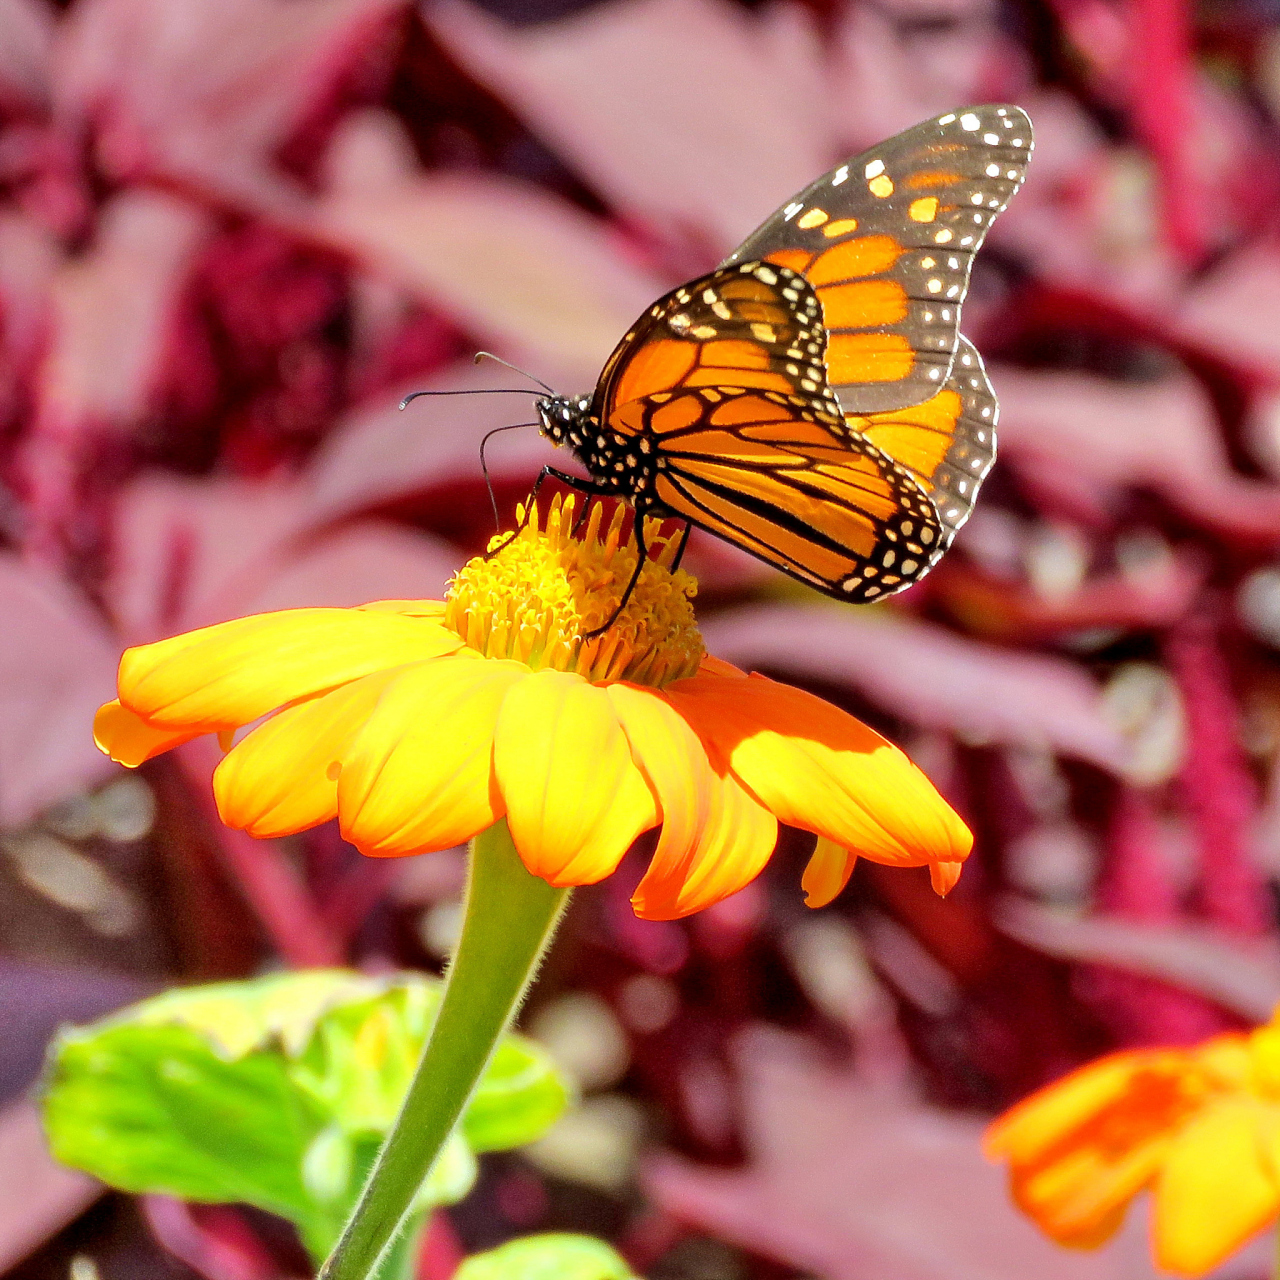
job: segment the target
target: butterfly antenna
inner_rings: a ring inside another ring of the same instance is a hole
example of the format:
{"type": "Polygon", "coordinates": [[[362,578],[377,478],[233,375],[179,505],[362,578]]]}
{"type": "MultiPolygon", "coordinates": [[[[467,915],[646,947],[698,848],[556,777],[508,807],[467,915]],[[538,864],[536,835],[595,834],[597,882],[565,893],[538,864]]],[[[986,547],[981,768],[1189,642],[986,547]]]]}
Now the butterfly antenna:
{"type": "Polygon", "coordinates": [[[473,358],[473,362],[478,364],[483,359],[491,360],[537,383],[550,395],[556,395],[555,391],[540,379],[492,353],[485,351],[478,351],[473,358]]]}
{"type": "Polygon", "coordinates": [[[403,410],[414,400],[421,397],[469,395],[474,394],[516,394],[536,396],[538,393],[531,389],[497,388],[482,388],[480,389],[446,390],[426,390],[416,391],[407,395],[399,404],[399,409],[403,410]]]}
{"type": "Polygon", "coordinates": [[[510,430],[539,425],[536,422],[512,424],[492,429],[484,435],[480,444],[479,453],[482,472],[491,503],[495,520],[495,526],[498,533],[502,532],[501,521],[493,485],[489,473],[485,455],[486,445],[492,436],[510,430]]]}

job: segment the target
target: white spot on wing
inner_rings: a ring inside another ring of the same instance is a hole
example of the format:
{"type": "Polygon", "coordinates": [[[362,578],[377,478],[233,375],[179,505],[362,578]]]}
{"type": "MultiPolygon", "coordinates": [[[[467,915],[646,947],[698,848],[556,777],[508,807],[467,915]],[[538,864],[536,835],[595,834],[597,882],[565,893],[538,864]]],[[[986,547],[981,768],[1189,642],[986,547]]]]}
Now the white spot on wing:
{"type": "Polygon", "coordinates": [[[981,122],[978,116],[972,113],[967,113],[960,117],[960,126],[966,131],[974,132],[978,130],[981,122]]]}

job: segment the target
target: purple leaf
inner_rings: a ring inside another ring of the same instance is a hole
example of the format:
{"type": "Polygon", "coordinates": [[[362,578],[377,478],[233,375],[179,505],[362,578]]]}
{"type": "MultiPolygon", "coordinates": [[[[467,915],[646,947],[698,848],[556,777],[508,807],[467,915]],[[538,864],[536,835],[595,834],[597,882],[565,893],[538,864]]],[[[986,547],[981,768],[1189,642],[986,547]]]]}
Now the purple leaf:
{"type": "MultiPolygon", "coordinates": [[[[421,398],[399,411],[399,395],[417,389],[468,390],[525,385],[520,376],[489,361],[476,366],[468,361],[449,366],[419,383],[398,388],[396,400],[370,402],[341,422],[318,452],[308,473],[306,499],[309,518],[321,522],[480,478],[479,447],[483,435],[490,429],[533,420],[532,401],[543,392],[536,389],[528,398],[508,394],[421,398]]],[[[490,473],[498,480],[527,477],[531,481],[541,466],[558,458],[561,464],[572,462],[564,452],[558,454],[533,426],[496,437],[487,448],[490,473]]],[[[586,382],[564,387],[569,392],[585,389],[586,382]]]]}
{"type": "Polygon", "coordinates": [[[54,10],[43,0],[0,0],[0,30],[5,34],[0,43],[0,114],[43,116],[49,106],[51,58],[54,36],[54,10]]]}
{"type": "Polygon", "coordinates": [[[65,584],[23,564],[15,556],[0,555],[0,826],[21,826],[47,806],[69,794],[93,786],[117,770],[95,747],[88,727],[99,704],[113,697],[118,647],[106,630],[65,584]]]}
{"type": "Polygon", "coordinates": [[[1187,293],[1173,321],[1178,334],[1238,366],[1243,365],[1273,384],[1280,379],[1280,254],[1272,243],[1256,243],[1229,256],[1187,293]]]}
{"type": "Polygon", "coordinates": [[[626,263],[602,223],[532,186],[494,175],[440,174],[339,192],[322,202],[312,230],[358,258],[364,267],[411,289],[449,314],[458,324],[518,363],[526,363],[548,375],[593,381],[616,341],[664,288],[657,279],[626,263]]]}
{"type": "Polygon", "coordinates": [[[1125,383],[1081,373],[1032,371],[1001,365],[992,372],[1001,403],[1001,447],[1004,459],[1041,494],[1073,509],[1084,508],[1096,517],[1115,510],[1130,488],[1146,487],[1157,491],[1169,504],[1209,528],[1228,537],[1280,540],[1280,485],[1239,475],[1231,469],[1212,406],[1201,384],[1186,374],[1168,376],[1154,382],[1125,383]]]}
{"type": "Polygon", "coordinates": [[[117,181],[162,178],[198,189],[235,205],[299,217],[308,201],[302,186],[277,163],[277,154],[340,93],[343,83],[359,70],[384,61],[407,0],[319,0],[299,6],[284,0],[226,0],[213,6],[200,0],[87,0],[75,7],[60,32],[55,91],[58,116],[70,130],[90,129],[96,136],[100,163],[117,181]]]}
{"type": "Polygon", "coordinates": [[[982,1121],[926,1106],[899,1089],[871,1086],[857,1077],[832,1071],[798,1038],[760,1027],[741,1034],[734,1052],[742,1078],[750,1165],[743,1171],[702,1168],[670,1155],[650,1162],[646,1188],[669,1213],[686,1222],[800,1270],[834,1280],[1023,1280],[1031,1274],[1043,1280],[1137,1280],[1152,1274],[1127,1238],[1097,1254],[1064,1250],[1049,1242],[1009,1202],[1004,1171],[986,1163],[980,1153],[982,1121]]]}
{"type": "Polygon", "coordinates": [[[0,1270],[7,1272],[81,1214],[103,1192],[101,1186],[82,1173],[57,1165],[48,1153],[36,1104],[25,1100],[9,1104],[0,1114],[0,1270]]]}
{"type": "Polygon", "coordinates": [[[427,24],[464,67],[503,98],[614,207],[656,227],[662,235],[680,231],[702,246],[707,269],[775,208],[835,161],[836,142],[827,131],[822,86],[803,47],[814,39],[802,30],[787,39],[721,0],[658,0],[591,8],[546,27],[512,28],[462,0],[438,0],[425,11],[427,24]]]}
{"type": "Polygon", "coordinates": [[[892,713],[919,726],[944,728],[968,740],[1045,747],[1122,773],[1129,753],[1117,730],[1104,718],[1098,688],[1081,669],[1060,658],[1015,652],[960,637],[951,632],[880,609],[768,605],[717,615],[702,626],[709,651],[741,666],[766,668],[784,678],[789,674],[846,682],[892,713]]]}
{"type": "Polygon", "coordinates": [[[1267,1022],[1280,998],[1280,950],[1274,940],[1247,943],[1219,928],[1192,923],[1164,924],[1127,921],[1104,915],[1084,917],[1047,908],[1022,899],[1008,898],[997,909],[995,919],[999,928],[1013,938],[1047,954],[1078,962],[1101,964],[1167,982],[1199,994],[1251,1021],[1267,1022]]]}
{"type": "Polygon", "coordinates": [[[140,481],[126,491],[119,502],[113,572],[107,583],[106,598],[121,631],[134,644],[252,612],[312,605],[350,606],[381,598],[437,597],[461,558],[453,549],[425,535],[380,522],[360,524],[318,534],[301,487],[295,484],[197,481],[155,476],[140,481]]]}

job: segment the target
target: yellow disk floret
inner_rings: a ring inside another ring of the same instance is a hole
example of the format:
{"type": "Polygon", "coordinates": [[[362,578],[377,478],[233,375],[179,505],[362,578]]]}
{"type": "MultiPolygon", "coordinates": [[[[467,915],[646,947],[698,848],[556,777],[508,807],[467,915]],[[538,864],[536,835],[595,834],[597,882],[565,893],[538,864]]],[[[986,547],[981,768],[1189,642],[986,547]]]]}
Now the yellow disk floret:
{"type": "Polygon", "coordinates": [[[573,534],[576,498],[553,499],[542,528],[536,502],[516,536],[501,535],[490,544],[490,558],[474,558],[457,573],[447,593],[444,620],[471,648],[490,658],[516,659],[532,668],[575,671],[593,683],[625,681],[659,687],[695,673],[705,652],[692,607],[697,581],[688,573],[670,568],[680,539],[658,537],[659,521],[646,523],[648,557],[627,605],[603,635],[583,640],[583,636],[604,624],[615,611],[638,562],[634,538],[622,539],[623,507],[616,507],[608,528],[601,534],[603,507],[598,503],[591,509],[583,532],[573,534]]]}

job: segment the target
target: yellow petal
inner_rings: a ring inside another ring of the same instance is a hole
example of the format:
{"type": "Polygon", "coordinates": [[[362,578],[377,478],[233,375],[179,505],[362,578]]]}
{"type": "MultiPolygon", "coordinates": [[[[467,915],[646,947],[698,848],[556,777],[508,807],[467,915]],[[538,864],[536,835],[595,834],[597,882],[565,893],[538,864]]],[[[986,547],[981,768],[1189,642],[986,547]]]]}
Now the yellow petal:
{"type": "Polygon", "coordinates": [[[740,680],[703,674],[669,685],[667,695],[705,741],[713,742],[748,789],[783,822],[809,830],[874,861],[902,865],[921,865],[934,860],[961,861],[970,851],[973,836],[920,770],[898,748],[846,713],[807,693],[758,676],[740,680]]]}
{"type": "Polygon", "coordinates": [[[98,748],[112,759],[130,768],[134,768],[153,757],[201,734],[200,730],[175,730],[156,727],[121,705],[117,699],[100,706],[95,716],[93,726],[94,741],[98,748]]]}
{"type": "Polygon", "coordinates": [[[213,773],[213,787],[220,815],[226,824],[262,839],[296,833],[334,818],[338,810],[337,788],[338,764],[352,738],[361,729],[385,688],[405,670],[401,667],[364,678],[280,712],[255,729],[230,751],[213,773]]]}
{"type": "Polygon", "coordinates": [[[396,856],[445,848],[464,842],[502,817],[505,810],[492,772],[493,731],[504,697],[529,670],[516,662],[448,657],[414,665],[392,680],[343,755],[338,783],[339,815],[343,836],[369,856],[396,856]]]}
{"type": "Polygon", "coordinates": [[[679,918],[713,905],[744,887],[759,874],[773,852],[777,839],[777,820],[743,789],[730,771],[719,774],[712,770],[711,808],[697,845],[689,858],[674,857],[665,863],[655,858],[631,899],[635,913],[643,919],[664,920],[679,918]]]}
{"type": "Polygon", "coordinates": [[[1274,1139],[1277,1123],[1257,1101],[1244,1097],[1222,1097],[1188,1124],[1166,1157],[1156,1186],[1153,1231],[1157,1267],[1182,1275],[1199,1276],[1216,1267],[1274,1219],[1280,1206],[1280,1190],[1262,1158],[1263,1141],[1274,1139]]]}
{"type": "Polygon", "coordinates": [[[244,725],[287,703],[325,691],[374,672],[455,652],[463,642],[437,621],[377,610],[314,608],[253,615],[125,651],[120,663],[119,686],[121,702],[157,726],[213,730],[244,725]]]}
{"type": "MultiPolygon", "coordinates": [[[[1213,1085],[1231,1091],[1245,1091],[1251,1087],[1267,1092],[1265,1074],[1260,1078],[1257,1072],[1258,1063],[1255,1052],[1254,1043],[1256,1032],[1248,1036],[1237,1031],[1218,1035],[1187,1050],[1199,1070],[1203,1071],[1213,1085]]],[[[1268,1031],[1265,1026],[1260,1032],[1268,1031]]]]}
{"type": "Polygon", "coordinates": [[[1155,1134],[1118,1151],[1105,1146],[1085,1145],[1071,1148],[1047,1165],[1026,1171],[1014,1168],[1011,1187],[1016,1203],[1043,1231],[1060,1244],[1080,1248],[1097,1248],[1117,1230],[1132,1199],[1153,1182],[1173,1140],[1165,1134],[1155,1134]]]}
{"type": "Polygon", "coordinates": [[[360,610],[387,612],[413,617],[442,621],[445,611],[445,602],[434,600],[404,599],[377,600],[360,606],[360,610]]]}
{"type": "MultiPolygon", "coordinates": [[[[1250,1034],[1247,1041],[1248,1077],[1255,1091],[1271,1097],[1280,1097],[1280,1028],[1269,1024],[1258,1028],[1250,1034]]],[[[1201,1061],[1209,1065],[1203,1055],[1201,1061]]]]}
{"type": "Polygon", "coordinates": [[[990,1124],[984,1139],[984,1152],[991,1160],[1008,1155],[1017,1163],[1036,1162],[1109,1107],[1120,1103],[1132,1089],[1136,1078],[1162,1068],[1176,1074],[1184,1057],[1179,1051],[1133,1050],[1110,1054],[1033,1093],[990,1124]]]}
{"type": "Polygon", "coordinates": [[[806,895],[805,902],[809,908],[819,908],[827,905],[843,890],[851,876],[858,856],[823,836],[819,836],[814,851],[807,864],[801,880],[801,885],[806,895]]]}
{"type": "Polygon", "coordinates": [[[499,716],[494,739],[494,764],[513,840],[527,868],[556,886],[594,883],[613,871],[636,836],[659,821],[657,802],[635,763],[608,693],[574,673],[544,670],[529,675],[509,692],[499,716]]]}
{"type": "Polygon", "coordinates": [[[691,728],[658,691],[620,683],[603,686],[629,743],[632,755],[657,797],[662,828],[653,858],[660,862],[690,858],[710,812],[712,790],[715,783],[705,749],[691,728]]]}

